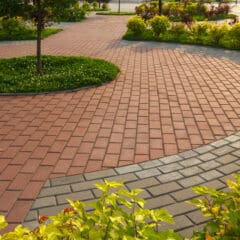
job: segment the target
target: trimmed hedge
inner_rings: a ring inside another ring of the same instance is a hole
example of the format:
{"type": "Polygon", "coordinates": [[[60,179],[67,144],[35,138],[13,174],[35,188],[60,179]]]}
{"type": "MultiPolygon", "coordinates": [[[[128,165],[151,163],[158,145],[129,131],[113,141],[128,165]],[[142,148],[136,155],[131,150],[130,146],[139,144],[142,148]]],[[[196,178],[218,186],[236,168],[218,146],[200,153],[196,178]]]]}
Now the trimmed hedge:
{"type": "Polygon", "coordinates": [[[142,21],[139,16],[135,16],[130,19],[127,24],[128,29],[122,39],[129,40],[137,40],[167,42],[172,42],[203,45],[230,49],[239,50],[240,48],[240,23],[236,23],[230,27],[227,23],[219,24],[207,22],[197,23],[189,25],[182,23],[177,23],[169,22],[165,16],[163,17],[156,16],[150,20],[145,22],[145,28],[141,27],[141,31],[136,32],[134,29],[139,29],[140,23],[142,27],[143,25],[142,21]]]}

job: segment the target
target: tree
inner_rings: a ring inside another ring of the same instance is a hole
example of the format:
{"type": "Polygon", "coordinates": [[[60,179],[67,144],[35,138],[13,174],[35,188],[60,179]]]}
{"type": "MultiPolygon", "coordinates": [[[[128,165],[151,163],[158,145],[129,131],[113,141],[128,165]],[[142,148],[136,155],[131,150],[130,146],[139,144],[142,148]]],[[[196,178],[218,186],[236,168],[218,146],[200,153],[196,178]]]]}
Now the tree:
{"type": "Polygon", "coordinates": [[[33,20],[37,28],[37,44],[36,59],[37,57],[36,66],[37,74],[42,76],[43,72],[42,70],[41,51],[41,35],[44,28],[47,22],[55,16],[61,15],[64,10],[74,4],[78,3],[78,0],[0,0],[1,4],[0,5],[0,17],[10,18],[11,17],[21,16],[25,19],[29,19],[33,20]]]}

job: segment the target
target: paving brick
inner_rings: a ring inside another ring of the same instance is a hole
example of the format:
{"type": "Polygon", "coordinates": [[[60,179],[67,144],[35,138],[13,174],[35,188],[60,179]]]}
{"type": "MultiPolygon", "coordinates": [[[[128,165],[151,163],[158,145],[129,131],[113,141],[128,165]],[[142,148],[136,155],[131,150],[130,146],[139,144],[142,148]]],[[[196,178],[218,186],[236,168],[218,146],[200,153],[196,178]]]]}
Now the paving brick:
{"type": "Polygon", "coordinates": [[[152,168],[150,169],[144,170],[136,172],[136,175],[141,179],[150,177],[159,175],[160,174],[162,173],[156,168],[152,168]]]}
{"type": "Polygon", "coordinates": [[[32,209],[37,209],[50,206],[55,206],[57,204],[56,201],[55,197],[51,196],[52,197],[47,197],[39,198],[35,201],[32,207],[32,209]]]}
{"type": "Polygon", "coordinates": [[[184,201],[191,199],[197,196],[195,192],[190,188],[186,188],[188,189],[182,189],[178,191],[170,193],[173,198],[176,199],[177,202],[184,201]]]}
{"type": "Polygon", "coordinates": [[[209,170],[211,171],[207,171],[205,172],[200,174],[200,176],[208,181],[221,177],[223,174],[215,170],[209,170]]]}
{"type": "Polygon", "coordinates": [[[198,158],[204,161],[207,161],[217,158],[217,156],[211,153],[208,153],[198,156],[198,158]]]}
{"type": "Polygon", "coordinates": [[[72,192],[71,191],[70,186],[68,185],[62,185],[64,186],[59,186],[44,188],[42,189],[39,195],[40,199],[42,197],[51,196],[64,194],[72,192]]]}
{"type": "Polygon", "coordinates": [[[157,177],[157,178],[161,183],[165,183],[178,180],[179,179],[183,178],[183,174],[182,176],[179,172],[172,172],[170,173],[162,174],[157,177]]]}
{"type": "Polygon", "coordinates": [[[42,188],[43,184],[43,182],[36,181],[33,181],[29,182],[21,194],[19,198],[20,199],[27,200],[25,199],[31,200],[29,199],[35,200],[39,193],[41,188],[42,188]]]}
{"type": "Polygon", "coordinates": [[[139,165],[144,169],[155,168],[155,167],[163,165],[162,164],[162,162],[161,161],[157,159],[158,160],[154,160],[142,163],[139,165]]]}
{"type": "Polygon", "coordinates": [[[109,177],[105,178],[109,181],[115,181],[119,182],[123,181],[124,183],[125,184],[129,182],[132,182],[137,180],[138,179],[135,174],[131,173],[127,173],[129,174],[124,174],[111,177],[109,177]]]}
{"type": "Polygon", "coordinates": [[[22,223],[24,219],[27,213],[27,212],[30,208],[32,204],[32,202],[31,201],[23,200],[19,200],[17,201],[16,201],[11,212],[9,213],[7,218],[9,222],[22,223]]]}
{"type": "Polygon", "coordinates": [[[194,177],[190,177],[183,179],[182,179],[177,182],[179,183],[184,187],[189,187],[197,185],[199,185],[199,184],[204,182],[204,180],[198,176],[192,176],[194,177]]]}
{"type": "Polygon", "coordinates": [[[209,145],[206,145],[195,149],[194,150],[194,151],[200,154],[202,154],[210,151],[214,149],[215,148],[209,145]]]}
{"type": "Polygon", "coordinates": [[[80,201],[87,200],[95,198],[94,197],[91,191],[82,191],[80,192],[76,192],[68,194],[60,195],[56,196],[58,204],[62,204],[67,203],[67,200],[65,199],[70,199],[74,201],[77,200],[82,200],[80,201]]]}
{"type": "Polygon", "coordinates": [[[200,168],[196,166],[194,166],[192,167],[186,168],[179,170],[180,173],[187,177],[189,176],[196,175],[202,172],[203,170],[200,168]]]}
{"type": "Polygon", "coordinates": [[[65,185],[81,182],[85,181],[84,180],[84,178],[82,174],[78,175],[76,175],[63,177],[52,179],[50,181],[51,186],[54,186],[65,185]]]}
{"type": "Polygon", "coordinates": [[[224,140],[219,140],[210,144],[212,145],[211,146],[219,148],[217,147],[221,147],[228,144],[228,141],[224,140]]]}
{"type": "Polygon", "coordinates": [[[135,181],[127,184],[126,185],[130,190],[139,188],[143,189],[147,188],[147,189],[152,186],[157,186],[155,185],[159,186],[160,183],[159,182],[156,178],[152,177],[149,177],[151,178],[147,178],[142,180],[135,181]]]}
{"type": "Polygon", "coordinates": [[[235,149],[229,146],[224,146],[222,147],[221,147],[217,149],[212,151],[212,153],[218,155],[218,156],[222,156],[223,155],[231,152],[235,150],[235,149]]]}
{"type": "Polygon", "coordinates": [[[192,150],[188,150],[190,151],[186,151],[182,153],[180,153],[181,158],[182,157],[185,158],[185,159],[194,157],[198,155],[199,154],[195,152],[192,150]]]}
{"type": "Polygon", "coordinates": [[[163,206],[166,207],[164,206],[169,205],[173,203],[174,203],[173,197],[172,199],[168,194],[166,195],[159,196],[157,197],[153,197],[147,200],[145,206],[146,208],[153,209],[162,208],[163,206]]]}
{"type": "Polygon", "coordinates": [[[221,156],[223,157],[219,157],[215,160],[218,162],[222,164],[225,164],[230,163],[238,159],[239,158],[235,156],[230,154],[228,154],[226,155],[221,156]]]}
{"type": "Polygon", "coordinates": [[[216,167],[220,166],[220,163],[216,162],[218,161],[213,160],[211,161],[209,161],[199,165],[199,167],[200,167],[204,170],[208,170],[218,168],[216,167]]]}
{"type": "Polygon", "coordinates": [[[166,206],[166,208],[169,212],[171,214],[175,217],[176,216],[180,215],[184,215],[196,209],[196,207],[185,202],[181,202],[179,203],[175,203],[171,205],[166,206]]]}
{"type": "Polygon", "coordinates": [[[194,211],[192,212],[187,214],[187,215],[195,224],[199,224],[204,223],[209,219],[211,218],[208,218],[204,217],[201,211],[197,210],[198,211],[194,211]]]}
{"type": "Polygon", "coordinates": [[[169,164],[175,162],[177,162],[183,158],[178,155],[174,155],[172,156],[162,158],[158,159],[164,164],[169,164]]]}
{"type": "Polygon", "coordinates": [[[119,167],[115,169],[119,174],[123,174],[127,173],[136,172],[142,170],[140,166],[136,164],[133,165],[121,167],[119,167]]]}
{"type": "Polygon", "coordinates": [[[87,190],[96,188],[95,187],[94,184],[99,183],[103,183],[103,180],[99,179],[96,183],[96,180],[89,181],[76,183],[72,184],[71,185],[72,191],[75,192],[87,190]]]}
{"type": "Polygon", "coordinates": [[[148,188],[148,190],[153,196],[157,196],[162,195],[166,193],[169,193],[180,189],[181,187],[178,183],[174,182],[172,182],[170,183],[161,184],[158,186],[156,186],[148,188]]]}
{"type": "Polygon", "coordinates": [[[33,211],[29,211],[25,219],[25,221],[36,221],[36,220],[38,217],[38,212],[35,210],[31,210],[33,211]]]}
{"type": "Polygon", "coordinates": [[[183,215],[184,216],[178,216],[174,218],[175,223],[172,227],[171,224],[169,227],[174,229],[174,230],[178,232],[180,230],[184,229],[188,227],[194,226],[194,225],[190,220],[188,217],[183,215]]]}
{"type": "Polygon", "coordinates": [[[86,180],[90,180],[102,178],[106,178],[108,177],[115,176],[116,174],[116,172],[112,169],[109,169],[100,171],[89,173],[84,174],[84,175],[86,179],[86,180]]]}
{"type": "Polygon", "coordinates": [[[162,171],[160,172],[167,173],[171,172],[175,171],[174,172],[178,170],[183,168],[180,164],[176,163],[172,163],[170,164],[161,166],[158,168],[162,171]]]}
{"type": "Polygon", "coordinates": [[[1,211],[5,212],[10,210],[14,204],[18,197],[20,193],[20,191],[5,191],[0,198],[0,203],[1,201],[0,207],[0,211],[1,211]]]}
{"type": "Polygon", "coordinates": [[[195,158],[188,158],[190,159],[183,160],[179,162],[181,165],[185,167],[189,167],[200,164],[201,162],[199,159],[195,158]]]}
{"type": "Polygon", "coordinates": [[[45,215],[49,216],[58,214],[59,213],[65,208],[67,208],[71,206],[67,203],[68,204],[63,204],[55,206],[44,207],[39,209],[38,210],[38,214],[41,216],[45,215]]]}
{"type": "Polygon", "coordinates": [[[234,135],[233,135],[226,137],[224,140],[231,142],[235,142],[238,141],[238,144],[240,144],[239,139],[240,141],[240,136],[234,135]]]}
{"type": "Polygon", "coordinates": [[[217,170],[223,173],[223,174],[227,174],[234,173],[240,170],[240,166],[233,163],[229,164],[228,164],[217,168],[217,170]]]}

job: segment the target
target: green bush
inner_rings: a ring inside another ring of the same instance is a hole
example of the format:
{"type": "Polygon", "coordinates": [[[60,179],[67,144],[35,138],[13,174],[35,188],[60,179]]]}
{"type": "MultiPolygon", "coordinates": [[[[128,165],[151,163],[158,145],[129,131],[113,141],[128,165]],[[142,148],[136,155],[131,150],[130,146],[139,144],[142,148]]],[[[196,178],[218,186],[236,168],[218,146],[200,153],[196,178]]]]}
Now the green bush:
{"type": "Polygon", "coordinates": [[[211,218],[207,223],[206,227],[205,227],[200,231],[195,233],[192,240],[236,240],[240,239],[240,177],[239,173],[234,175],[236,181],[227,180],[227,184],[230,191],[223,191],[212,188],[201,186],[197,186],[193,188],[196,193],[202,196],[202,198],[197,198],[189,201],[194,205],[200,209],[205,217],[211,218]]]}
{"type": "Polygon", "coordinates": [[[98,2],[95,0],[94,0],[91,5],[94,11],[95,10],[98,8],[98,2]]]}
{"type": "MultiPolygon", "coordinates": [[[[0,41],[7,40],[33,40],[37,38],[37,33],[36,29],[31,22],[27,22],[23,21],[23,19],[19,17],[15,17],[17,18],[0,18],[0,41]]],[[[45,38],[62,30],[58,28],[44,28],[42,32],[42,38],[45,38]]]]}
{"type": "Polygon", "coordinates": [[[146,29],[146,24],[142,18],[138,16],[133,16],[135,17],[131,17],[128,21],[127,24],[127,28],[134,33],[134,34],[139,35],[145,31],[146,29]]]}
{"type": "Polygon", "coordinates": [[[36,73],[36,57],[28,56],[29,57],[0,59],[0,74],[1,78],[0,85],[0,93],[30,92],[36,92],[53,91],[78,88],[91,85],[100,85],[105,82],[113,80],[117,75],[119,71],[118,67],[110,63],[103,60],[84,57],[72,57],[50,56],[42,56],[43,70],[43,75],[39,77],[36,73]]]}
{"type": "Polygon", "coordinates": [[[3,32],[10,35],[14,34],[19,35],[19,34],[23,34],[29,31],[30,29],[24,22],[21,17],[17,17],[13,18],[2,18],[0,22],[1,30],[3,32]]]}
{"type": "Polygon", "coordinates": [[[155,16],[152,20],[151,18],[150,24],[152,28],[153,33],[157,36],[161,35],[159,34],[164,34],[168,29],[170,27],[170,23],[169,19],[165,16],[155,16]]]}
{"type": "Polygon", "coordinates": [[[81,20],[85,18],[86,12],[85,8],[79,6],[79,3],[75,4],[70,7],[65,9],[60,9],[62,10],[61,13],[56,15],[58,17],[54,19],[57,21],[72,22],[82,21],[81,20]]]}
{"type": "MultiPolygon", "coordinates": [[[[0,240],[17,240],[21,239],[30,240],[38,240],[42,239],[47,240],[65,240],[70,239],[75,240],[84,239],[88,240],[115,239],[132,240],[136,239],[163,240],[181,240],[180,235],[171,230],[161,231],[157,231],[162,222],[174,223],[171,215],[164,209],[151,210],[144,208],[145,201],[137,196],[142,191],[138,189],[129,191],[122,187],[122,183],[113,182],[109,182],[105,180],[105,184],[96,184],[96,186],[102,193],[101,197],[96,201],[88,205],[94,209],[88,213],[85,209],[86,205],[79,201],[74,202],[70,200],[68,200],[71,206],[70,208],[66,208],[56,216],[43,216],[39,218],[40,226],[32,231],[19,226],[13,231],[0,236],[0,240]]],[[[7,225],[5,220],[2,215],[0,218],[0,228],[3,228],[7,225]]]]}
{"type": "Polygon", "coordinates": [[[84,1],[82,7],[85,11],[90,11],[91,7],[88,1],[84,1]]]}
{"type": "Polygon", "coordinates": [[[101,8],[103,8],[101,9],[105,11],[109,10],[108,4],[104,2],[105,3],[103,3],[101,8]]]}

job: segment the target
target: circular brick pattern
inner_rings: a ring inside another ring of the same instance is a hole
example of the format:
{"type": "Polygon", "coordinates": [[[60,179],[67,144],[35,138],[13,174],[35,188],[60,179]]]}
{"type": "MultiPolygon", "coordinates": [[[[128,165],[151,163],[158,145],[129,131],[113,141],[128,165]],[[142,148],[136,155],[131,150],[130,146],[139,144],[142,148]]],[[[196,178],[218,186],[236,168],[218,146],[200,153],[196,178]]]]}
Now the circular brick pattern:
{"type": "MultiPolygon", "coordinates": [[[[84,55],[106,59],[120,66],[121,72],[116,80],[106,85],[97,88],[83,90],[78,92],[28,96],[0,96],[0,170],[1,212],[5,214],[11,223],[17,223],[22,221],[45,181],[49,178],[71,175],[141,162],[186,151],[217,140],[240,130],[240,112],[239,101],[240,81],[239,53],[221,50],[209,50],[210,56],[197,53],[199,48],[202,52],[205,48],[149,43],[128,43],[120,39],[126,29],[125,24],[128,17],[104,16],[92,16],[83,22],[71,25],[63,31],[43,41],[43,53],[55,55],[84,55]],[[226,53],[225,57],[230,55],[228,60],[219,57],[226,53]]],[[[35,48],[34,44],[21,44],[17,45],[0,45],[0,57],[9,57],[35,54],[35,48]]]]}

